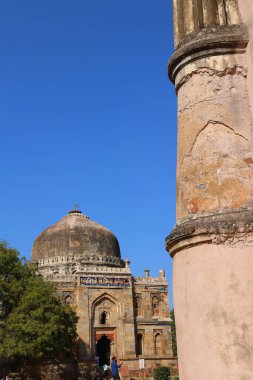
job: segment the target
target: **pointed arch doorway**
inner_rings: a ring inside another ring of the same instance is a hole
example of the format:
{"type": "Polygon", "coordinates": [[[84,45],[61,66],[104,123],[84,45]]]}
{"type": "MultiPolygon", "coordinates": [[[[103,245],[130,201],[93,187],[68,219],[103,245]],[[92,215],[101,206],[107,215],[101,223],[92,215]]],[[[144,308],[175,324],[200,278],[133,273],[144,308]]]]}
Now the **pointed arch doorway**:
{"type": "Polygon", "coordinates": [[[99,357],[99,365],[102,366],[105,364],[109,365],[110,364],[111,348],[111,340],[105,335],[103,335],[97,342],[96,346],[96,350],[97,354],[99,357]]]}

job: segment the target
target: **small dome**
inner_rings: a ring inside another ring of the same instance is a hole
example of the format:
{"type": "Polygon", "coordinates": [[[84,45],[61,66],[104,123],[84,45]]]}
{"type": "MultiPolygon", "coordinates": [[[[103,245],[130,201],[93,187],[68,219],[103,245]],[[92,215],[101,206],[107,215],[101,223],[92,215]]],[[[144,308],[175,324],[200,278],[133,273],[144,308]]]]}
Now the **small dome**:
{"type": "Polygon", "coordinates": [[[87,255],[110,256],[120,258],[120,250],[118,241],[111,231],[100,225],[92,221],[79,210],[72,210],[57,223],[49,227],[40,234],[35,240],[32,251],[32,260],[35,261],[43,259],[50,258],[57,256],[73,256],[83,254],[87,255]]]}

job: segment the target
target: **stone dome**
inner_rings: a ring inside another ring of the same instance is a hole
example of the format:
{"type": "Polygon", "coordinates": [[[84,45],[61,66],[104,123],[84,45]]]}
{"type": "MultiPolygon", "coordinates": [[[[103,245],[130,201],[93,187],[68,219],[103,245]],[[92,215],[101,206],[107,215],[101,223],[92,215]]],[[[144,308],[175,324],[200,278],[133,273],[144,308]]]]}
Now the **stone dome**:
{"type": "Polygon", "coordinates": [[[97,256],[110,256],[120,259],[121,257],[119,244],[117,239],[111,231],[100,225],[92,221],[78,209],[71,211],[57,223],[44,230],[35,240],[32,251],[32,260],[35,261],[43,259],[52,258],[58,256],[70,256],[72,257],[76,255],[97,256]]]}

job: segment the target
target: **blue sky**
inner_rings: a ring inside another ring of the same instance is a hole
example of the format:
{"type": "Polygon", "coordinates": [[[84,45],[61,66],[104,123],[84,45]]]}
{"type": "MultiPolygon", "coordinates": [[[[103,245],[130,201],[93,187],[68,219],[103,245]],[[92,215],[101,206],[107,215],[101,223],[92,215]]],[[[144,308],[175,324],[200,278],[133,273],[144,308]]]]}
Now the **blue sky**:
{"type": "Polygon", "coordinates": [[[176,98],[173,85],[169,81],[167,75],[167,62],[173,50],[172,1],[164,0],[91,0],[21,0],[2,0],[0,6],[0,69],[1,87],[0,96],[1,154],[0,165],[1,178],[0,199],[0,237],[19,249],[22,255],[29,257],[33,241],[43,229],[59,220],[78,202],[82,211],[92,219],[112,230],[119,239],[123,259],[129,257],[133,274],[142,275],[145,268],[149,268],[152,275],[157,275],[160,268],[164,268],[171,286],[172,261],[164,249],[164,239],[175,223],[176,119],[176,98]]]}

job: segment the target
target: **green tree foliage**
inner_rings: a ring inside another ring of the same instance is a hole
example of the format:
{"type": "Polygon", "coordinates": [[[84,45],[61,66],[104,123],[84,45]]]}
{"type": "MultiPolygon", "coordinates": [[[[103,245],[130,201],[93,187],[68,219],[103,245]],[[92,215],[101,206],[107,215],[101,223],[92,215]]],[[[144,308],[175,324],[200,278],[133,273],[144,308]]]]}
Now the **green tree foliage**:
{"type": "Polygon", "coordinates": [[[156,368],[154,372],[154,380],[168,380],[170,375],[170,371],[169,367],[163,366],[156,368]]]}
{"type": "Polygon", "coordinates": [[[32,273],[31,269],[26,265],[24,259],[19,260],[18,252],[14,249],[8,248],[7,243],[3,242],[0,242],[0,321],[6,320],[7,317],[12,310],[18,303],[26,285],[27,280],[31,277],[32,273]]]}
{"type": "Polygon", "coordinates": [[[22,259],[20,260],[17,251],[8,247],[6,243],[0,242],[0,350],[0,356],[1,360],[14,362],[27,360],[31,359],[54,358],[72,353],[76,338],[76,331],[77,317],[73,310],[68,306],[62,305],[56,294],[54,285],[48,282],[43,281],[41,277],[36,275],[34,266],[27,263],[22,259]]]}
{"type": "Polygon", "coordinates": [[[177,348],[176,331],[176,327],[175,320],[174,309],[172,309],[170,313],[170,315],[172,322],[171,326],[172,340],[172,346],[173,356],[176,357],[177,357],[177,348]]]}

